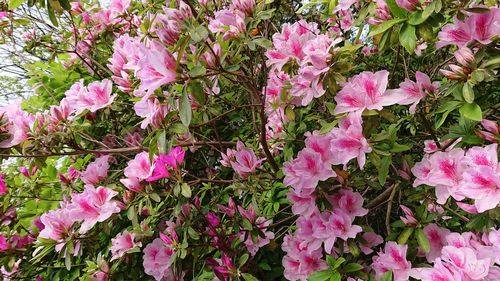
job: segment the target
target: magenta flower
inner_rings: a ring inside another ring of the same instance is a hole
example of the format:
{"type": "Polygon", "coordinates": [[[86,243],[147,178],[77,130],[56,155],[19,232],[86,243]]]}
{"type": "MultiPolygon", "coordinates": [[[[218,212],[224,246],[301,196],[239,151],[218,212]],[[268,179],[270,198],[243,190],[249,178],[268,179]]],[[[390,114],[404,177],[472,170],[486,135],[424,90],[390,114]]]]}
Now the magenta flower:
{"type": "Polygon", "coordinates": [[[337,105],[334,112],[337,114],[356,111],[362,111],[366,109],[373,110],[382,110],[384,106],[392,105],[398,103],[402,98],[401,96],[390,92],[386,92],[388,81],[389,71],[384,70],[373,73],[365,71],[349,79],[347,83],[343,85],[342,90],[338,92],[335,98],[337,105]]]}
{"type": "Polygon", "coordinates": [[[373,262],[372,266],[376,274],[377,281],[385,272],[389,271],[393,271],[393,281],[405,281],[409,280],[409,275],[411,268],[411,263],[406,259],[406,255],[408,247],[408,245],[399,245],[392,241],[386,243],[384,250],[378,253],[378,256],[373,257],[373,262]]]}
{"type": "Polygon", "coordinates": [[[406,10],[411,12],[411,11],[415,10],[418,5],[420,5],[420,1],[418,0],[397,0],[395,1],[398,6],[406,10]]]}
{"type": "Polygon", "coordinates": [[[88,165],[85,171],[80,174],[80,177],[85,184],[95,185],[97,184],[107,177],[110,155],[106,155],[98,158],[93,162],[88,165]]]}
{"type": "Polygon", "coordinates": [[[165,244],[160,238],[157,238],[154,240],[144,248],[143,265],[145,273],[149,275],[154,277],[156,281],[160,281],[171,273],[171,266],[172,258],[174,251],[170,246],[165,244]]]}
{"type": "Polygon", "coordinates": [[[155,158],[154,163],[154,168],[151,176],[146,179],[146,181],[150,182],[169,177],[169,167],[175,170],[179,169],[178,168],[178,164],[181,164],[184,158],[185,151],[180,147],[176,147],[170,151],[167,155],[161,154],[155,158]]]}
{"type": "Polygon", "coordinates": [[[0,196],[6,194],[8,191],[8,189],[4,179],[6,175],[0,174],[0,196]]]}
{"type": "Polygon", "coordinates": [[[0,233],[0,252],[3,252],[9,249],[9,245],[6,238],[2,235],[0,233]]]}
{"type": "Polygon", "coordinates": [[[82,235],[89,230],[98,222],[102,222],[108,219],[115,213],[119,213],[120,209],[118,206],[118,202],[111,199],[118,194],[118,193],[108,188],[102,186],[95,188],[91,185],[87,185],[83,193],[73,194],[71,203],[68,205],[68,209],[72,217],[77,220],[81,220],[82,224],[79,231],[82,235]]]}
{"type": "Polygon", "coordinates": [[[139,242],[135,242],[135,234],[124,231],[125,232],[118,234],[115,238],[111,239],[112,245],[110,249],[111,253],[112,256],[111,261],[118,259],[124,256],[128,250],[130,250],[136,247],[141,247],[143,243],[139,242]]]}

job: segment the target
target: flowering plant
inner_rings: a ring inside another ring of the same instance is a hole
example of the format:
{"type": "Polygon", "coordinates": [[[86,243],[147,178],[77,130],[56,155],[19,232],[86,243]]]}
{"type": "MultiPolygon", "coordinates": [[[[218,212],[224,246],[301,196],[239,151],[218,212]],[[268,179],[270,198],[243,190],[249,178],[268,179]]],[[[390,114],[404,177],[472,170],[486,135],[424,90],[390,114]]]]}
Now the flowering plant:
{"type": "Polygon", "coordinates": [[[500,89],[497,78],[499,61],[500,9],[493,1],[435,1],[351,0],[329,1],[197,0],[148,1],[112,0],[107,6],[93,1],[70,2],[66,0],[32,1],[12,0],[0,4],[0,30],[5,48],[19,48],[14,59],[23,74],[10,87],[26,82],[29,94],[0,108],[0,156],[4,159],[0,176],[0,274],[4,280],[308,280],[312,281],[337,280],[418,280],[439,281],[500,280],[500,167],[498,159],[500,89]]]}

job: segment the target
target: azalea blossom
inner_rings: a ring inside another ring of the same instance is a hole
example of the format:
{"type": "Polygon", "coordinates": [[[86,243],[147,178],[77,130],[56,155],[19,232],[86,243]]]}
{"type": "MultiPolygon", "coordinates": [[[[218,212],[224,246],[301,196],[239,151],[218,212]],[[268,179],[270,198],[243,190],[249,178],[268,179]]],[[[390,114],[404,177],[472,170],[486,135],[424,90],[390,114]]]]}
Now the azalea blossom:
{"type": "Polygon", "coordinates": [[[4,132],[8,134],[8,137],[0,142],[0,148],[7,148],[15,146],[26,140],[28,137],[29,130],[32,126],[35,120],[33,115],[26,112],[21,109],[21,98],[8,105],[0,108],[0,120],[4,121],[0,127],[0,132],[4,132]]]}
{"type": "Polygon", "coordinates": [[[376,278],[379,279],[384,273],[388,271],[392,271],[394,281],[404,281],[409,280],[409,276],[411,268],[411,263],[406,259],[406,255],[408,247],[408,245],[399,245],[392,241],[386,243],[383,251],[379,252],[377,256],[373,257],[373,262],[372,266],[376,274],[376,278]]]}
{"type": "Polygon", "coordinates": [[[121,212],[118,206],[118,202],[112,199],[112,198],[118,194],[117,192],[102,186],[95,188],[91,185],[87,185],[82,193],[73,195],[71,203],[68,205],[68,209],[72,217],[77,220],[81,220],[82,224],[80,228],[80,233],[83,234],[87,232],[98,222],[102,222],[106,220],[115,213],[121,212]]]}
{"type": "Polygon", "coordinates": [[[139,61],[136,75],[141,80],[140,90],[148,92],[148,94],[152,94],[157,89],[162,86],[173,82],[177,79],[176,68],[176,61],[174,57],[166,48],[156,41],[152,41],[150,46],[146,49],[145,54],[139,61]]]}
{"type": "Polygon", "coordinates": [[[88,165],[85,171],[80,174],[80,177],[85,184],[95,185],[107,177],[110,155],[106,155],[98,158],[93,162],[88,165]]]}
{"type": "Polygon", "coordinates": [[[356,111],[362,111],[366,109],[373,110],[382,110],[384,106],[387,106],[395,104],[402,100],[402,96],[391,92],[386,92],[388,81],[389,71],[384,70],[373,73],[365,71],[349,79],[349,81],[343,85],[342,90],[338,92],[335,98],[337,105],[334,112],[337,114],[356,111]]]}
{"type": "Polygon", "coordinates": [[[135,234],[124,231],[124,232],[119,234],[114,238],[111,240],[112,244],[110,248],[111,254],[112,256],[111,261],[118,259],[124,256],[127,251],[132,249],[136,247],[141,247],[143,243],[139,242],[135,242],[135,234]]]}
{"type": "Polygon", "coordinates": [[[171,264],[172,258],[174,251],[170,246],[164,243],[162,239],[156,238],[144,248],[143,264],[145,273],[155,278],[155,280],[159,281],[170,274],[171,270],[171,264]]]}
{"type": "Polygon", "coordinates": [[[401,89],[393,90],[395,95],[403,97],[398,103],[403,105],[412,104],[410,108],[410,113],[415,113],[417,104],[429,94],[437,94],[439,87],[439,82],[431,82],[429,77],[425,74],[421,72],[417,71],[415,76],[416,78],[416,82],[407,79],[399,85],[401,89]]]}

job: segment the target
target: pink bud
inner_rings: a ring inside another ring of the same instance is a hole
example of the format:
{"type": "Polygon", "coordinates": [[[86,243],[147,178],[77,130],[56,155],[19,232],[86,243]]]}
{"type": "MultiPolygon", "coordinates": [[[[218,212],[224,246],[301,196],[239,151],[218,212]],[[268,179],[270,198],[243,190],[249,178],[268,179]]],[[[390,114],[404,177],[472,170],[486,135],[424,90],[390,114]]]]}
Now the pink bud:
{"type": "Polygon", "coordinates": [[[475,63],[475,59],[474,55],[470,49],[465,46],[455,52],[454,55],[456,59],[461,65],[469,67],[473,66],[475,63]]]}

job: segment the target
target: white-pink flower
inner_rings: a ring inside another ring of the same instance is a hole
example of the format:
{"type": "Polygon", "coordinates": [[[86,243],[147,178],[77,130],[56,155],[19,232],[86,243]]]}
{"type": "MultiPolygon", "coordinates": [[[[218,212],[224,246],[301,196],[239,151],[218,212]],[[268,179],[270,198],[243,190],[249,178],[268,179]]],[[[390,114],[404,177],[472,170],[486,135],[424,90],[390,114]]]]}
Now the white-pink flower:
{"type": "Polygon", "coordinates": [[[160,281],[171,273],[171,266],[172,258],[174,251],[170,246],[164,243],[162,239],[158,238],[154,240],[144,248],[143,265],[145,273],[149,275],[154,277],[156,281],[160,281]]]}
{"type": "Polygon", "coordinates": [[[109,166],[109,162],[110,156],[106,155],[98,158],[93,162],[88,165],[85,171],[80,174],[80,177],[85,184],[95,185],[107,177],[109,166]]]}
{"type": "Polygon", "coordinates": [[[127,231],[123,231],[125,232],[119,234],[114,238],[111,240],[112,244],[110,248],[111,254],[112,256],[111,261],[118,259],[122,257],[126,254],[126,252],[136,247],[141,247],[143,243],[139,242],[135,242],[135,235],[134,233],[130,233],[127,231]]]}

